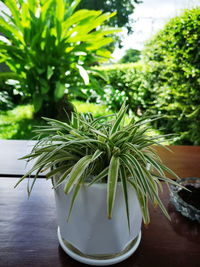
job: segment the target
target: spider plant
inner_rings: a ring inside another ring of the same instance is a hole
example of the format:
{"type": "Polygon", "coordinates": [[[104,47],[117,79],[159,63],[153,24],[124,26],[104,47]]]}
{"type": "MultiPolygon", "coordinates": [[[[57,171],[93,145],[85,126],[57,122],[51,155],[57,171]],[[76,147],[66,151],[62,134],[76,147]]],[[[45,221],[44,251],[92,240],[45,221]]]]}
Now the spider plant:
{"type": "Polygon", "coordinates": [[[127,220],[130,227],[129,215],[128,186],[132,186],[137,195],[143,216],[143,220],[146,225],[150,222],[148,207],[149,200],[155,205],[159,206],[165,215],[170,218],[162,202],[159,197],[159,190],[163,191],[161,180],[168,184],[177,184],[166,176],[165,173],[172,174],[177,178],[176,174],[162,163],[159,157],[152,146],[157,145],[161,146],[161,141],[163,136],[152,136],[148,135],[149,128],[148,123],[158,118],[156,117],[150,117],[142,118],[136,122],[133,118],[126,126],[124,122],[127,109],[125,103],[117,114],[95,118],[90,114],[80,114],[74,112],[71,119],[71,122],[67,123],[48,118],[44,118],[48,124],[35,130],[40,138],[30,154],[22,158],[30,160],[37,158],[32,168],[19,180],[18,184],[35,171],[37,171],[32,183],[28,189],[29,195],[40,172],[47,170],[46,178],[48,179],[56,175],[60,175],[58,180],[52,184],[55,189],[64,182],[64,192],[67,194],[72,191],[72,196],[70,213],[79,191],[84,182],[87,186],[91,186],[95,183],[107,183],[107,208],[108,218],[112,218],[112,212],[116,194],[117,183],[121,182],[123,190],[126,207],[127,220]],[[151,165],[150,171],[146,166],[151,165]]]}

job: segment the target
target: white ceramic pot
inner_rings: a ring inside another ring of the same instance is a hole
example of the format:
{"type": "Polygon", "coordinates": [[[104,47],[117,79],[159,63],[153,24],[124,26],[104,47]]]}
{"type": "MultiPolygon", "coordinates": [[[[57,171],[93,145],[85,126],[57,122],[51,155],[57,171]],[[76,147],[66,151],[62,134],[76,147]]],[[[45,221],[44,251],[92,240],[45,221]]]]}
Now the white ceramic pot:
{"type": "Polygon", "coordinates": [[[130,220],[130,232],[129,232],[127,220],[125,203],[121,184],[118,182],[117,190],[112,219],[108,219],[107,214],[107,184],[95,184],[89,187],[86,184],[82,186],[76,199],[74,205],[71,215],[68,221],[67,220],[72,194],[66,195],[63,190],[64,186],[61,183],[61,186],[55,190],[55,196],[59,229],[58,230],[58,236],[60,244],[67,253],[72,257],[81,262],[93,265],[110,265],[121,261],[130,256],[137,248],[139,244],[141,236],[140,232],[142,217],[141,212],[136,194],[132,188],[128,188],[130,220]]]}

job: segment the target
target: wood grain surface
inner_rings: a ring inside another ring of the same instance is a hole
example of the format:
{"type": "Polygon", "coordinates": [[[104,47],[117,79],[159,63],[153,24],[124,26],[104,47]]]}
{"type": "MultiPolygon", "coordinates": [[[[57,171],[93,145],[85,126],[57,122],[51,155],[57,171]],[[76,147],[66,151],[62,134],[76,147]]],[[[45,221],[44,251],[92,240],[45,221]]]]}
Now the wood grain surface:
{"type": "MultiPolygon", "coordinates": [[[[0,181],[0,267],[78,267],[84,265],[75,261],[66,254],[59,245],[57,238],[57,228],[56,215],[53,192],[50,185],[43,179],[38,180],[30,198],[27,200],[26,181],[16,189],[12,189],[17,180],[16,178],[9,179],[3,177],[0,181]]],[[[130,258],[115,266],[149,267],[147,266],[160,267],[199,267],[200,257],[200,224],[191,221],[177,213],[169,202],[169,195],[166,187],[164,187],[164,192],[161,197],[171,217],[171,221],[167,220],[162,214],[160,210],[150,207],[151,222],[148,228],[143,227],[142,232],[142,240],[137,250],[130,258]]]]}
{"type": "Polygon", "coordinates": [[[169,149],[170,147],[171,153],[167,150],[160,147],[156,147],[156,149],[163,162],[170,168],[175,171],[180,178],[191,177],[200,177],[200,146],[168,146],[169,149]]]}

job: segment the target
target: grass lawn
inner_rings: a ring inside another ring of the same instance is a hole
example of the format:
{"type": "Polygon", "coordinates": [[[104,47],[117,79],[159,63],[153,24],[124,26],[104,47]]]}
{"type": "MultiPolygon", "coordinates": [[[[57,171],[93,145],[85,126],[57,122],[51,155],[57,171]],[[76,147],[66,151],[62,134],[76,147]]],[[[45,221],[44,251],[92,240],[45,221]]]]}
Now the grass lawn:
{"type": "MultiPolygon", "coordinates": [[[[45,125],[45,121],[41,119],[33,119],[33,105],[20,105],[11,110],[5,111],[0,111],[0,139],[14,139],[25,140],[34,139],[35,134],[32,131],[35,126],[45,125]]],[[[73,105],[74,104],[78,112],[84,112],[82,113],[90,112],[96,117],[113,113],[111,110],[107,110],[106,105],[101,105],[92,103],[88,103],[77,101],[73,101],[73,105]]],[[[156,134],[161,134],[156,130],[152,130],[149,134],[155,135],[156,134]]],[[[129,121],[128,115],[125,122],[129,121]]],[[[168,140],[165,144],[169,144],[168,140]]]]}
{"type": "MultiPolygon", "coordinates": [[[[45,124],[45,121],[41,119],[33,119],[33,106],[31,105],[20,105],[11,110],[5,111],[0,111],[0,139],[30,139],[34,138],[34,133],[32,133],[32,129],[36,126],[43,125],[45,124]]],[[[78,112],[91,112],[95,117],[103,115],[112,113],[112,111],[108,111],[106,106],[104,105],[99,105],[91,103],[86,103],[78,101],[72,101],[75,106],[78,112]]]]}

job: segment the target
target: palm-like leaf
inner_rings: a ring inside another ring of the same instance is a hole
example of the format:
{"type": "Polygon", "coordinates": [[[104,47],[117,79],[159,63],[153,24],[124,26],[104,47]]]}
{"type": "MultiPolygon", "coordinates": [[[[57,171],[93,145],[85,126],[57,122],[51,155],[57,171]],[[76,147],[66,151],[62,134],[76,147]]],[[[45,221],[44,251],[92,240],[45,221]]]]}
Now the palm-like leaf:
{"type": "Polygon", "coordinates": [[[119,29],[109,28],[103,28],[102,24],[116,13],[108,13],[102,14],[102,11],[81,10],[77,11],[75,10],[80,1],[50,0],[6,0],[2,1],[7,8],[5,12],[0,12],[0,32],[4,34],[4,38],[0,40],[0,61],[4,61],[17,76],[23,85],[24,93],[31,95],[36,112],[40,110],[43,103],[56,102],[63,97],[66,88],[64,84],[70,84],[69,93],[74,93],[71,88],[77,86],[77,79],[80,75],[86,84],[89,82],[89,78],[87,68],[92,63],[102,60],[107,60],[110,56],[110,52],[103,47],[113,41],[110,35],[119,31],[119,29]],[[66,76],[66,71],[71,74],[66,76]]]}

